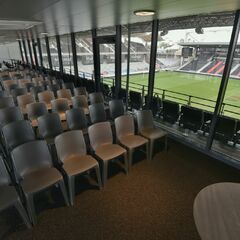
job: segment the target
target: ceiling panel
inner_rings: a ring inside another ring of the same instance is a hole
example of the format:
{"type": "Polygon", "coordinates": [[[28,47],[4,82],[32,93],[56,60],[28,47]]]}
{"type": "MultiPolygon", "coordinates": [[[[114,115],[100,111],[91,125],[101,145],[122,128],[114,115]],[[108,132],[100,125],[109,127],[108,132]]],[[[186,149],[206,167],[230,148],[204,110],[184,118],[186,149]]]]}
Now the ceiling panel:
{"type": "Polygon", "coordinates": [[[6,34],[5,38],[8,40],[13,40],[19,35],[28,36],[32,34],[34,35],[38,35],[42,32],[47,32],[51,35],[68,33],[72,31],[85,31],[96,27],[98,28],[112,26],[118,24],[124,24],[148,21],[152,20],[152,17],[138,17],[133,14],[133,11],[140,9],[154,9],[157,13],[155,17],[161,19],[200,14],[206,13],[232,11],[240,8],[240,0],[203,0],[199,1],[187,0],[6,0],[0,0],[0,13],[1,19],[24,20],[40,21],[44,23],[26,32],[24,31],[16,31],[12,32],[0,31],[0,35],[6,34]]]}

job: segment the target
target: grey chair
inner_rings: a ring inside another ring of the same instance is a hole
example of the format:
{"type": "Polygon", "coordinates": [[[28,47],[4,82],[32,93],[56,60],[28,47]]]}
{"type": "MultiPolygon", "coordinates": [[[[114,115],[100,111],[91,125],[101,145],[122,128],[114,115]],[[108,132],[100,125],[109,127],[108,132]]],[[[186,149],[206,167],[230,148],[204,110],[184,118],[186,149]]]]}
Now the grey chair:
{"type": "Polygon", "coordinates": [[[86,95],[84,96],[88,97],[88,93],[85,87],[77,87],[79,88],[74,88],[74,96],[82,95],[86,95]]]}
{"type": "Polygon", "coordinates": [[[33,224],[37,223],[36,222],[36,216],[34,202],[34,194],[41,192],[50,187],[58,185],[62,192],[65,201],[68,206],[69,204],[67,193],[63,177],[58,170],[53,167],[52,159],[47,145],[45,141],[38,140],[26,143],[15,148],[11,153],[15,170],[15,174],[18,181],[23,190],[26,200],[27,207],[28,213],[33,224]]]}
{"type": "Polygon", "coordinates": [[[126,150],[117,144],[113,144],[113,138],[112,134],[111,125],[109,122],[100,122],[102,123],[97,123],[89,127],[88,130],[91,147],[93,150],[96,157],[103,161],[102,178],[103,185],[104,185],[107,179],[108,173],[108,162],[121,156],[124,156],[124,168],[127,173],[128,171],[128,163],[127,154],[126,150]]]}
{"type": "Polygon", "coordinates": [[[148,139],[150,143],[150,147],[149,154],[150,159],[152,159],[153,153],[154,144],[155,140],[160,138],[165,137],[165,150],[167,150],[167,132],[164,131],[159,128],[157,128],[154,126],[153,115],[151,110],[141,110],[136,112],[138,128],[139,134],[148,139]]]}
{"type": "Polygon", "coordinates": [[[141,136],[135,134],[134,121],[133,117],[129,115],[124,115],[119,117],[114,120],[115,124],[117,141],[120,145],[125,147],[128,151],[129,169],[131,168],[132,164],[133,151],[138,147],[145,145],[146,146],[146,150],[147,160],[149,157],[149,144],[148,139],[145,138],[141,136]]]}
{"type": "Polygon", "coordinates": [[[0,109],[0,128],[1,128],[7,124],[16,121],[25,119],[19,107],[14,106],[12,107],[11,107],[0,109]]]}
{"type": "Polygon", "coordinates": [[[91,121],[94,125],[94,123],[103,122],[107,120],[106,112],[105,111],[104,104],[102,103],[96,103],[89,106],[89,112],[91,121]]]}
{"type": "Polygon", "coordinates": [[[125,114],[124,105],[122,100],[120,99],[115,99],[110,101],[109,102],[109,107],[110,115],[111,119],[114,119],[120,116],[125,114]]]}
{"type": "Polygon", "coordinates": [[[63,83],[63,88],[65,89],[69,89],[71,92],[71,94],[74,94],[74,83],[72,82],[67,82],[63,83]]]}
{"type": "Polygon", "coordinates": [[[47,89],[53,92],[56,99],[57,97],[57,91],[61,89],[59,84],[51,84],[53,85],[49,85],[48,84],[47,89]]]}
{"type": "Polygon", "coordinates": [[[58,114],[56,113],[48,113],[40,117],[38,117],[37,122],[38,120],[38,125],[39,135],[47,140],[49,139],[50,140],[54,138],[63,132],[63,127],[62,129],[61,121],[58,114]]]}
{"type": "Polygon", "coordinates": [[[68,126],[69,129],[72,130],[83,130],[83,131],[87,129],[88,125],[87,119],[83,109],[81,108],[72,108],[74,109],[67,110],[66,113],[66,118],[68,126]]]}
{"type": "Polygon", "coordinates": [[[84,173],[89,172],[89,170],[94,169],[96,173],[97,178],[99,187],[101,187],[101,178],[99,166],[98,162],[91,156],[87,155],[86,146],[83,134],[81,130],[76,130],[72,131],[66,132],[59,135],[55,138],[55,144],[59,160],[63,163],[62,167],[67,174],[70,200],[72,206],[74,202],[75,190],[75,176],[84,173]]]}
{"type": "Polygon", "coordinates": [[[34,141],[36,139],[35,134],[29,121],[25,120],[21,120],[13,122],[12,122],[6,125],[2,128],[2,131],[6,147],[9,151],[20,145],[30,141],[34,141]]]}
{"type": "Polygon", "coordinates": [[[45,91],[38,93],[38,96],[39,102],[43,102],[47,105],[47,109],[51,109],[51,101],[55,99],[54,94],[52,91],[46,90],[48,91],[45,91]]]}
{"type": "Polygon", "coordinates": [[[51,103],[52,108],[52,112],[58,113],[60,117],[61,120],[64,121],[66,120],[66,117],[65,112],[70,109],[68,101],[66,98],[57,98],[59,99],[52,100],[51,103]]]}
{"type": "Polygon", "coordinates": [[[15,88],[17,89],[12,89],[11,92],[12,98],[13,96],[14,101],[17,101],[17,97],[23,95],[27,94],[27,89],[25,88],[15,88]]]}
{"type": "Polygon", "coordinates": [[[35,101],[35,100],[32,94],[28,93],[29,94],[22,95],[17,97],[17,101],[18,105],[20,108],[23,114],[26,114],[27,112],[26,106],[29,104],[34,103],[35,101]]]}
{"type": "Polygon", "coordinates": [[[18,212],[24,222],[28,228],[31,228],[32,226],[30,221],[20,199],[18,194],[13,186],[10,186],[11,182],[8,174],[4,164],[1,158],[0,159],[0,190],[1,194],[0,203],[0,212],[12,206],[14,206],[18,212]]]}
{"type": "Polygon", "coordinates": [[[84,95],[79,95],[75,96],[71,98],[72,100],[72,104],[73,108],[83,108],[85,114],[89,114],[89,109],[87,97],[84,95]]]}
{"type": "Polygon", "coordinates": [[[38,93],[45,91],[45,90],[43,86],[35,86],[31,88],[30,91],[34,97],[36,101],[40,100],[38,98],[38,93]]]}
{"type": "Polygon", "coordinates": [[[12,97],[2,97],[4,98],[0,98],[0,109],[11,107],[15,106],[14,101],[12,97]]]}
{"type": "Polygon", "coordinates": [[[57,91],[57,93],[58,99],[63,98],[67,99],[69,102],[70,104],[71,102],[71,100],[72,94],[70,89],[61,89],[57,91]]]}
{"type": "Polygon", "coordinates": [[[100,103],[104,103],[104,99],[103,94],[102,92],[94,92],[89,94],[89,98],[90,104],[100,103]]]}
{"type": "Polygon", "coordinates": [[[27,112],[28,118],[31,122],[32,126],[35,127],[37,126],[37,118],[44,115],[48,113],[47,107],[45,103],[43,102],[37,102],[33,103],[27,104],[26,108],[27,112]]]}

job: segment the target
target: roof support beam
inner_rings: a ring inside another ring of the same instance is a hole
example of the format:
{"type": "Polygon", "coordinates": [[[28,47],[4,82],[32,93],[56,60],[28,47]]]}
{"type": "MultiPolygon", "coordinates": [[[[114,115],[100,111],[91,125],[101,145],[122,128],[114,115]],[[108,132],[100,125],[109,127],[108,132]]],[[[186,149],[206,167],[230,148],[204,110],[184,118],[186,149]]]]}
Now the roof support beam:
{"type": "Polygon", "coordinates": [[[29,64],[29,59],[28,58],[26,44],[24,38],[22,41],[25,55],[26,63],[29,64]]]}

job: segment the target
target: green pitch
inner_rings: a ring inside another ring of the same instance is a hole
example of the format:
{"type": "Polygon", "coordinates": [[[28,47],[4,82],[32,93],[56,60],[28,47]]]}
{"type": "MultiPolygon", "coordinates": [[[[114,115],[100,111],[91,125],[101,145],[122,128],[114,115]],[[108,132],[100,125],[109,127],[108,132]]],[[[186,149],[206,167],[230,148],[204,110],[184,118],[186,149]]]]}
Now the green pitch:
{"type": "MultiPolygon", "coordinates": [[[[220,84],[221,78],[211,76],[195,74],[176,72],[171,72],[164,71],[156,73],[155,78],[155,93],[158,93],[161,97],[162,93],[162,89],[177,92],[173,93],[166,91],[165,98],[171,100],[181,103],[186,104],[188,100],[188,96],[184,96],[183,94],[194,96],[191,99],[191,105],[200,108],[207,110],[213,111],[217,97],[218,92],[220,84]],[[211,101],[196,98],[195,97],[203,98],[211,101]],[[209,105],[213,107],[210,107],[204,105],[209,105]]],[[[224,103],[234,105],[238,107],[228,106],[227,104],[224,108],[224,115],[233,116],[231,117],[240,118],[240,115],[235,114],[231,112],[235,112],[240,113],[240,80],[230,79],[229,80],[224,103]]],[[[147,92],[148,78],[148,74],[141,74],[137,75],[130,75],[130,89],[141,92],[142,87],[133,83],[147,86],[145,88],[145,95],[147,92]]],[[[122,78],[123,82],[124,82],[125,78],[122,78]]]]}

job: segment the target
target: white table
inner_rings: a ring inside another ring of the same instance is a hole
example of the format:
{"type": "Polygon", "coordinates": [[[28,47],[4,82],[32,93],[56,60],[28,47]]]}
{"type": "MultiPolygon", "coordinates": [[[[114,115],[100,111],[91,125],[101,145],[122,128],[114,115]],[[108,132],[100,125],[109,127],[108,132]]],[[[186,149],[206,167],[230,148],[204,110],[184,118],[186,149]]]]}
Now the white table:
{"type": "Polygon", "coordinates": [[[201,190],[195,199],[194,204],[193,211],[195,223],[202,240],[240,240],[240,183],[218,183],[209,186],[201,190]]]}

